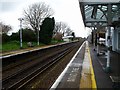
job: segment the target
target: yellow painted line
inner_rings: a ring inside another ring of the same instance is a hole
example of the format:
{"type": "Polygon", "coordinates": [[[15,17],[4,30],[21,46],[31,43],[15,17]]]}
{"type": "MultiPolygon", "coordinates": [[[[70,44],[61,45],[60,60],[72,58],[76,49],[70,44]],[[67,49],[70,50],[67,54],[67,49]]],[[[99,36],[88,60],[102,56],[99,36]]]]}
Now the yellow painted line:
{"type": "Polygon", "coordinates": [[[80,88],[92,88],[91,75],[90,67],[90,63],[88,55],[88,48],[87,47],[88,43],[86,42],[85,52],[84,57],[82,68],[81,77],[80,84],[80,88]]]}
{"type": "Polygon", "coordinates": [[[92,89],[97,90],[96,82],[94,73],[92,65],[92,60],[91,59],[90,52],[88,44],[88,43],[86,40],[86,45],[84,59],[82,68],[81,77],[80,84],[80,88],[91,88],[91,90],[94,90],[92,89]]]}
{"type": "Polygon", "coordinates": [[[96,79],[95,81],[95,76],[92,64],[92,60],[90,54],[90,50],[88,46],[88,51],[90,63],[91,75],[92,85],[92,89],[97,90],[96,79]]]}

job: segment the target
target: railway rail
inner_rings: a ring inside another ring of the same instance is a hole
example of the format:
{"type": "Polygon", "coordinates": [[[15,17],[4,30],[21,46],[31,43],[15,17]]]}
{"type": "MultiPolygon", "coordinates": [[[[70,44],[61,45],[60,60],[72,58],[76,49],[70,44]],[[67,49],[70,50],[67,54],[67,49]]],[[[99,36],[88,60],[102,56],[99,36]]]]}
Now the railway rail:
{"type": "MultiPolygon", "coordinates": [[[[34,62],[36,58],[37,60],[38,58],[38,61],[32,65],[31,65],[28,67],[24,69],[18,70],[20,71],[13,73],[15,74],[10,75],[3,79],[2,84],[3,82],[3,89],[20,89],[24,87],[26,87],[27,84],[31,82],[36,78],[39,76],[40,76],[40,74],[44,72],[50,68],[55,64],[58,62],[69,53],[76,47],[76,43],[74,43],[68,46],[67,47],[66,49],[64,46],[64,49],[60,50],[60,48],[55,52],[54,50],[54,54],[50,55],[49,55],[45,58],[43,60],[39,60],[40,57],[34,58],[34,62]]],[[[16,66],[18,65],[16,65],[14,67],[13,66],[9,68],[14,68],[16,66]]],[[[7,68],[6,70],[11,70],[7,68]]],[[[20,64],[22,63],[19,64],[21,65],[24,63],[20,64]]],[[[29,62],[25,63],[26,64],[29,62]]]]}
{"type": "Polygon", "coordinates": [[[41,63],[48,59],[49,58],[56,56],[56,54],[61,53],[65,47],[62,47],[55,50],[58,50],[51,53],[51,51],[49,52],[46,51],[46,54],[45,52],[41,52],[41,54],[37,56],[35,56],[28,58],[23,61],[14,63],[6,68],[3,69],[3,81],[6,80],[4,78],[9,78],[13,76],[13,75],[17,75],[16,74],[28,69],[30,68],[28,67],[32,67],[30,66],[35,67],[38,63],[42,62],[41,63]]]}

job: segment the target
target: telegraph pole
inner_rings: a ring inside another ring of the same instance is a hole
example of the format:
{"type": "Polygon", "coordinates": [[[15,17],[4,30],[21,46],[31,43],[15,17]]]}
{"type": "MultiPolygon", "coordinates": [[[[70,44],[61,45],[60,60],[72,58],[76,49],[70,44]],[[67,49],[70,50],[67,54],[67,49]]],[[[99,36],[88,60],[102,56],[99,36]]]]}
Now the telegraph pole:
{"type": "Polygon", "coordinates": [[[18,18],[18,19],[20,22],[20,48],[22,48],[23,47],[22,42],[22,21],[25,19],[21,18],[18,18]]]}
{"type": "Polygon", "coordinates": [[[39,47],[39,30],[37,30],[37,35],[38,33],[37,38],[37,42],[38,40],[37,44],[39,47]]]}

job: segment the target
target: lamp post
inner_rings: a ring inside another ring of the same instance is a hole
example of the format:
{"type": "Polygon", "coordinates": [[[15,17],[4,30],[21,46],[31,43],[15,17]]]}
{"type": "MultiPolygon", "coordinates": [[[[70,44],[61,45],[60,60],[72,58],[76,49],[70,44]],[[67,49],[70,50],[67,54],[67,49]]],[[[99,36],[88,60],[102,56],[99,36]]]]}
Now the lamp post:
{"type": "Polygon", "coordinates": [[[23,45],[22,44],[22,21],[25,19],[21,18],[18,18],[18,19],[20,22],[20,47],[21,49],[23,45]]]}

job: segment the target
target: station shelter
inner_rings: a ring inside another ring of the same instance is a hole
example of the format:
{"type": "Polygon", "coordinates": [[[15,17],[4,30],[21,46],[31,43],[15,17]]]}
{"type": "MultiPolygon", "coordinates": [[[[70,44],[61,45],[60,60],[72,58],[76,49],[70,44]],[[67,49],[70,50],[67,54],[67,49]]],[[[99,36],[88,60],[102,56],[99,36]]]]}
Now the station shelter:
{"type": "Polygon", "coordinates": [[[85,27],[88,27],[92,29],[91,37],[91,41],[94,45],[94,49],[97,51],[97,55],[100,55],[99,42],[100,44],[100,38],[104,38],[105,40],[105,45],[107,49],[106,53],[107,55],[107,59],[105,71],[108,72],[110,71],[110,52],[113,51],[120,53],[120,1],[118,0],[79,0],[79,5],[83,20],[85,27]]]}

